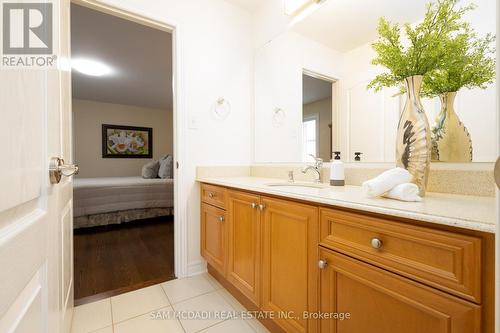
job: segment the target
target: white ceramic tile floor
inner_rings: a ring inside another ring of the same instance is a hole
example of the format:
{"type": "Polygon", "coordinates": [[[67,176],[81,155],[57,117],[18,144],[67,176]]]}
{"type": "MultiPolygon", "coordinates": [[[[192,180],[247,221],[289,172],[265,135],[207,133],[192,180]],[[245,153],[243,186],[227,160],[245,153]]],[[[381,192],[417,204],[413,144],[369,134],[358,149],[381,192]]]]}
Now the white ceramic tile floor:
{"type": "Polygon", "coordinates": [[[76,307],[74,313],[72,333],[158,333],[162,332],[177,333],[193,333],[197,332],[212,333],[237,332],[242,333],[269,333],[267,329],[255,319],[227,319],[212,315],[216,313],[238,311],[244,310],[243,306],[212,277],[206,273],[185,279],[175,280],[131,292],[103,300],[76,307]],[[196,314],[207,314],[200,311],[207,311],[211,314],[210,318],[198,319],[190,319],[186,316],[196,314]],[[185,317],[177,318],[174,315],[176,311],[185,317]]]}
{"type": "MultiPolygon", "coordinates": [[[[236,310],[216,291],[213,292],[196,297],[187,300],[173,305],[174,310],[184,313],[188,313],[192,311],[195,313],[230,313],[236,310]]],[[[212,326],[225,320],[224,319],[211,314],[207,319],[203,318],[199,320],[193,320],[190,318],[180,320],[186,332],[189,333],[199,332],[205,328],[212,326]]]]}
{"type": "Polygon", "coordinates": [[[244,322],[240,320],[227,320],[203,330],[200,332],[207,333],[236,333],[234,332],[243,333],[255,333],[251,327],[244,322]]]}
{"type": "Polygon", "coordinates": [[[111,305],[110,298],[76,307],[73,314],[72,333],[87,333],[96,331],[112,325],[111,305]]]}
{"type": "Polygon", "coordinates": [[[162,284],[162,286],[171,303],[173,304],[204,294],[211,292],[215,290],[214,284],[204,275],[197,275],[189,278],[173,280],[162,284]]]}
{"type": "MultiPolygon", "coordinates": [[[[156,314],[153,311],[153,314],[147,314],[124,321],[115,325],[114,326],[114,333],[139,333],[137,332],[146,333],[185,333],[179,321],[173,318],[171,319],[155,319],[151,316],[156,314]]],[[[159,309],[159,312],[166,311],[172,311],[171,307],[159,309]]]]}
{"type": "Polygon", "coordinates": [[[114,323],[120,322],[127,319],[148,313],[151,311],[170,306],[169,300],[167,298],[160,285],[155,285],[153,286],[144,288],[134,291],[116,296],[111,298],[112,314],[114,323]]]}
{"type": "Polygon", "coordinates": [[[113,326],[109,326],[104,328],[103,328],[96,331],[92,331],[92,333],[113,333],[113,326]]]}

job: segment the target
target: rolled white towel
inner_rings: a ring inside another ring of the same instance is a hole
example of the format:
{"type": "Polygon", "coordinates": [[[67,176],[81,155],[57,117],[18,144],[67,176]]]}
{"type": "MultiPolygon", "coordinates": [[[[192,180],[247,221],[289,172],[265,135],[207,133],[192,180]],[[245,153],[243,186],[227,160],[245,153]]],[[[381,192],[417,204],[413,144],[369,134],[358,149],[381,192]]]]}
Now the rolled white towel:
{"type": "Polygon", "coordinates": [[[388,192],[383,195],[384,197],[398,200],[402,201],[413,202],[419,202],[423,200],[419,195],[419,189],[417,185],[412,183],[404,183],[396,186],[388,192]]]}
{"type": "Polygon", "coordinates": [[[399,184],[408,183],[411,181],[412,177],[410,173],[406,169],[400,168],[394,168],[384,172],[378,176],[372,179],[367,181],[362,184],[362,191],[366,197],[376,197],[380,196],[389,191],[399,184]]]}

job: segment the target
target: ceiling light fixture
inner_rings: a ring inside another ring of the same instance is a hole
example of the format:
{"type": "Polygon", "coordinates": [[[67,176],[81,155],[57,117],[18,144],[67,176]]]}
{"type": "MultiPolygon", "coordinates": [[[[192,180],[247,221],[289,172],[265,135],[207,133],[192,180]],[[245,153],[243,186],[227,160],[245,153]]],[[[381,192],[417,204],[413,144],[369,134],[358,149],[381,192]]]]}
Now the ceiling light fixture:
{"type": "Polygon", "coordinates": [[[99,76],[97,77],[109,75],[113,74],[113,69],[111,67],[104,63],[96,60],[83,58],[71,59],[71,67],[75,70],[83,74],[91,76],[99,76]]]}

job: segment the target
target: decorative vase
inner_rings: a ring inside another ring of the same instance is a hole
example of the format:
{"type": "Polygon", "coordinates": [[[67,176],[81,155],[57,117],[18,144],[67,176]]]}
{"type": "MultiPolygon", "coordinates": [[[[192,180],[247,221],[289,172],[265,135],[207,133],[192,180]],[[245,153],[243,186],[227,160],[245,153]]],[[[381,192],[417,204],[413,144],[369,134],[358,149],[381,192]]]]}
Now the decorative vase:
{"type": "Polygon", "coordinates": [[[405,106],[399,120],[396,147],[396,166],[407,169],[413,177],[412,182],[416,184],[419,188],[419,195],[424,197],[426,190],[431,159],[431,132],[427,118],[420,99],[420,92],[423,76],[419,75],[409,77],[405,79],[407,95],[405,106]]]}
{"type": "Polygon", "coordinates": [[[449,92],[440,95],[441,106],[441,110],[436,119],[436,123],[432,130],[432,160],[444,162],[471,162],[473,155],[472,143],[469,132],[460,120],[454,109],[454,103],[457,92],[449,92]]]}

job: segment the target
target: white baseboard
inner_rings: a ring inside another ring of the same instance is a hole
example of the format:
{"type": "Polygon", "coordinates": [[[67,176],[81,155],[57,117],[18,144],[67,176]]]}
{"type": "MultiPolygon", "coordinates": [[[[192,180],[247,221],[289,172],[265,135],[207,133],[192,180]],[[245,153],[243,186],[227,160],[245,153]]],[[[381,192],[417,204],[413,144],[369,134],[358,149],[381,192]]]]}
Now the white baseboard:
{"type": "Polygon", "coordinates": [[[197,275],[207,272],[207,265],[206,261],[202,260],[197,261],[193,262],[192,262],[188,264],[187,277],[197,275]]]}

